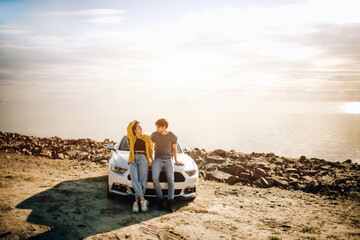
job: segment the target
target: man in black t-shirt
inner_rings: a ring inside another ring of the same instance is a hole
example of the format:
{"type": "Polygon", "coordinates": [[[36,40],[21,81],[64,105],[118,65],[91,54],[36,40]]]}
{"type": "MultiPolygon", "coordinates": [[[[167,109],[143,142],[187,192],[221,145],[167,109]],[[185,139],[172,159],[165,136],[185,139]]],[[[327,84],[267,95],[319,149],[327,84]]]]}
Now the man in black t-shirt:
{"type": "Polygon", "coordinates": [[[174,166],[172,160],[173,157],[176,165],[185,165],[181,162],[177,161],[177,136],[170,131],[167,130],[168,124],[167,119],[161,118],[155,124],[158,131],[151,133],[151,140],[155,145],[155,159],[152,165],[152,177],[155,190],[160,200],[159,210],[164,210],[165,205],[167,202],[167,209],[169,212],[173,212],[174,194],[174,166]],[[160,172],[164,169],[167,178],[168,184],[168,197],[167,201],[165,201],[159,180],[160,172]]]}

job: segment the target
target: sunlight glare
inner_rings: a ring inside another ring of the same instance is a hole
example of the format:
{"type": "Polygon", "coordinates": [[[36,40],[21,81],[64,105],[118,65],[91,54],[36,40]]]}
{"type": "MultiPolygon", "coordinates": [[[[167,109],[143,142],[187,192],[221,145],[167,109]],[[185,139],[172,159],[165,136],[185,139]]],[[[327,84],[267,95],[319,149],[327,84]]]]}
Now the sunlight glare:
{"type": "Polygon", "coordinates": [[[360,102],[352,102],[344,104],[340,107],[342,112],[350,114],[360,114],[360,102]]]}

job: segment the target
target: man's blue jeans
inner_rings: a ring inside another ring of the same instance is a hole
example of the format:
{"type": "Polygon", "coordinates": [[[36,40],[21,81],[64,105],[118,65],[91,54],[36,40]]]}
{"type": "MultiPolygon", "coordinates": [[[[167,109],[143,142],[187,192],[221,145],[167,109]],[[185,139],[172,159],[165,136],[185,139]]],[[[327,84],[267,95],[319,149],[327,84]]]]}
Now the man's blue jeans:
{"type": "Polygon", "coordinates": [[[157,195],[160,199],[164,199],[163,193],[161,187],[159,180],[159,176],[163,168],[164,168],[165,173],[167,178],[168,186],[168,200],[173,200],[174,198],[174,166],[171,158],[165,159],[161,159],[157,158],[159,159],[155,159],[152,165],[152,176],[154,187],[156,191],[157,195]]]}
{"type": "Polygon", "coordinates": [[[135,159],[131,162],[130,163],[130,174],[133,187],[135,191],[135,200],[139,200],[139,197],[144,196],[146,189],[147,182],[148,178],[148,168],[149,170],[148,161],[145,154],[135,154],[135,159]]]}

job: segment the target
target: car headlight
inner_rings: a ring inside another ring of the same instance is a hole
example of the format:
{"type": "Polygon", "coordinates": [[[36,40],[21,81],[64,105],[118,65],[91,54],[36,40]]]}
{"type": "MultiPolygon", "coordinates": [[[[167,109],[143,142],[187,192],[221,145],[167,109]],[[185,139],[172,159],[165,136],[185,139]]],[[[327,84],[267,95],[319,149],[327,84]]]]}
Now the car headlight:
{"type": "Polygon", "coordinates": [[[116,166],[115,165],[111,165],[111,170],[118,173],[122,174],[126,172],[127,170],[127,169],[116,166]]]}
{"type": "Polygon", "coordinates": [[[197,170],[196,169],[192,169],[194,170],[185,171],[187,175],[191,177],[192,176],[196,174],[197,170]]]}

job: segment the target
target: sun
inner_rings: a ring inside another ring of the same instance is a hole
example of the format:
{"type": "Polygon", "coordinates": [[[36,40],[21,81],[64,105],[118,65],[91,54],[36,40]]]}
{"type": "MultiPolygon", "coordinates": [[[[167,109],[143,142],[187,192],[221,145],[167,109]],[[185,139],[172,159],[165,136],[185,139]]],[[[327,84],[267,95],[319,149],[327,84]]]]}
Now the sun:
{"type": "Polygon", "coordinates": [[[360,114],[360,102],[351,102],[344,104],[340,107],[341,111],[342,112],[350,114],[360,114]]]}

